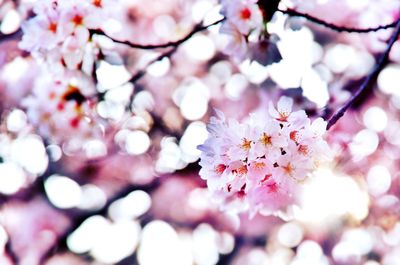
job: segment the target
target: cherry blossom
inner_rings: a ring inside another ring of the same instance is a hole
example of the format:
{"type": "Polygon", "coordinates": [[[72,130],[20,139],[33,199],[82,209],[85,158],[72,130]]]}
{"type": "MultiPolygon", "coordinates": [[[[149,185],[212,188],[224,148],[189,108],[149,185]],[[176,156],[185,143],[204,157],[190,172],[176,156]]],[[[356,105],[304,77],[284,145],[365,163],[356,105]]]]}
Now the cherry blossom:
{"type": "Polygon", "coordinates": [[[257,29],[261,27],[262,19],[262,15],[260,10],[255,0],[241,0],[239,1],[223,1],[223,11],[225,11],[227,19],[243,34],[246,35],[252,30],[257,29]]]}
{"type": "Polygon", "coordinates": [[[227,120],[221,112],[217,111],[217,117],[212,117],[208,126],[209,138],[198,148],[202,151],[200,163],[201,167],[200,176],[205,179],[212,194],[221,201],[222,208],[235,209],[241,211],[248,210],[253,214],[259,211],[265,214],[277,214],[287,211],[296,204],[303,183],[319,163],[329,160],[331,152],[327,143],[323,138],[326,128],[326,122],[319,118],[311,122],[304,110],[292,111],[293,100],[287,97],[281,97],[277,105],[277,109],[270,103],[269,113],[253,113],[247,121],[241,122],[231,119],[227,120]]]}
{"type": "Polygon", "coordinates": [[[102,29],[105,23],[112,17],[114,0],[87,0],[83,1],[75,0],[43,0],[33,9],[35,16],[23,23],[22,27],[24,34],[19,45],[21,49],[31,52],[32,55],[50,61],[52,65],[57,62],[69,69],[80,69],[81,63],[85,64],[84,59],[88,57],[95,56],[97,52],[93,45],[96,39],[91,37],[90,30],[102,29]]]}
{"type": "Polygon", "coordinates": [[[221,12],[225,15],[226,19],[219,32],[229,35],[229,41],[224,51],[228,54],[239,60],[243,60],[247,54],[249,38],[251,34],[258,36],[263,26],[263,18],[261,10],[257,4],[257,0],[240,0],[230,1],[225,0],[221,1],[222,7],[221,12]]]}
{"type": "Polygon", "coordinates": [[[95,87],[89,78],[79,72],[69,72],[64,74],[56,76],[47,76],[47,78],[38,79],[35,83],[33,89],[32,94],[23,100],[22,104],[27,110],[27,115],[29,120],[33,125],[38,126],[39,132],[44,136],[49,137],[58,142],[68,139],[68,135],[73,135],[74,137],[82,139],[92,137],[100,133],[96,129],[99,125],[95,118],[95,103],[87,98],[95,94],[95,87]]]}

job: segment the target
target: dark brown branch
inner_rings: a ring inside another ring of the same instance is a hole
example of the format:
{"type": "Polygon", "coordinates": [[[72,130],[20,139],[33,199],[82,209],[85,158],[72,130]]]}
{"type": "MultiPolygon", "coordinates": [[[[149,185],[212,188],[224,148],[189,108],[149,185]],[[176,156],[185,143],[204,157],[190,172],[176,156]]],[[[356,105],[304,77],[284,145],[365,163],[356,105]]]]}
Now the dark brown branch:
{"type": "Polygon", "coordinates": [[[19,258],[18,256],[13,249],[12,242],[11,244],[11,239],[8,239],[10,240],[6,243],[4,251],[6,251],[5,252],[14,264],[19,264],[19,258]]]}
{"type": "Polygon", "coordinates": [[[330,129],[345,113],[354,103],[356,101],[366,92],[371,85],[373,85],[378,75],[388,61],[389,54],[391,49],[393,45],[399,37],[400,33],[400,18],[396,23],[396,27],[389,41],[388,42],[387,47],[383,54],[381,55],[376,64],[370,73],[366,78],[361,85],[348,101],[338,110],[333,115],[328,121],[327,129],[330,129]]]}
{"type": "MultiPolygon", "coordinates": [[[[110,37],[100,30],[91,30],[91,34],[97,34],[106,36],[113,40],[113,41],[118,43],[125,44],[132,48],[144,49],[148,50],[160,48],[164,48],[173,47],[168,51],[164,52],[148,63],[128,80],[126,83],[130,83],[134,84],[135,83],[146,75],[148,67],[158,61],[162,60],[162,59],[171,57],[177,50],[179,46],[188,40],[194,35],[209,28],[210,27],[218,24],[225,20],[225,18],[216,21],[212,23],[204,26],[202,22],[196,25],[190,33],[189,33],[183,38],[179,40],[157,45],[147,45],[137,44],[126,41],[121,41],[115,40],[110,37]]],[[[130,94],[130,99],[128,102],[127,109],[131,111],[131,106],[133,101],[134,93],[130,94]]],[[[101,100],[106,92],[102,93],[98,93],[97,96],[101,100]]]]}
{"type": "Polygon", "coordinates": [[[271,20],[271,17],[272,19],[274,13],[278,10],[278,5],[279,7],[280,0],[259,0],[257,3],[263,14],[264,20],[267,21],[271,20]]]}
{"type": "Polygon", "coordinates": [[[5,41],[16,40],[21,38],[22,36],[22,30],[20,29],[12,33],[8,34],[6,34],[0,33],[0,44],[5,41]]]}
{"type": "Polygon", "coordinates": [[[179,46],[176,46],[174,47],[168,51],[161,54],[154,59],[149,62],[144,68],[140,70],[134,75],[130,78],[128,82],[133,83],[135,83],[136,82],[146,74],[148,67],[157,62],[165,58],[169,58],[170,57],[177,51],[178,47],[179,46]]]}
{"type": "Polygon", "coordinates": [[[107,37],[117,43],[126,45],[132,48],[148,50],[156,49],[161,48],[176,47],[178,46],[189,39],[194,35],[207,29],[210,27],[218,24],[225,20],[225,18],[223,18],[219,20],[212,23],[208,25],[204,25],[201,23],[197,24],[186,36],[181,39],[160,44],[143,44],[133,43],[129,41],[123,41],[117,40],[109,36],[103,31],[99,29],[95,30],[90,30],[91,35],[97,34],[98,35],[102,35],[107,37]]]}
{"type": "Polygon", "coordinates": [[[374,32],[385,29],[393,28],[397,25],[397,21],[392,22],[392,23],[375,27],[361,29],[359,28],[352,28],[334,25],[335,24],[330,23],[318,18],[312,16],[308,14],[298,12],[298,11],[291,9],[284,10],[278,9],[278,12],[294,17],[301,17],[305,18],[310,21],[320,25],[339,32],[358,33],[365,33],[374,32]]]}

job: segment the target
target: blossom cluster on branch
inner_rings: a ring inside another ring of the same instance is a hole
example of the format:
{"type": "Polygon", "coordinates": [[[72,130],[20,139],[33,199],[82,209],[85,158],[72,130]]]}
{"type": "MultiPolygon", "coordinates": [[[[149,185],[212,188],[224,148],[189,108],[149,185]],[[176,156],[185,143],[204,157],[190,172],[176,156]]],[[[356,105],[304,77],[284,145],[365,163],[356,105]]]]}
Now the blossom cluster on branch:
{"type": "Polygon", "coordinates": [[[112,0],[73,0],[69,1],[49,0],[46,0],[37,2],[33,9],[35,16],[23,23],[22,28],[24,33],[19,46],[22,49],[30,52],[33,56],[41,58],[50,63],[53,71],[55,67],[65,67],[72,70],[79,69],[91,75],[94,61],[99,52],[96,44],[91,37],[89,30],[94,29],[101,29],[111,16],[115,6],[116,1],[112,0]]]}
{"type": "Polygon", "coordinates": [[[293,100],[286,97],[281,97],[277,104],[277,110],[271,102],[268,113],[254,113],[246,122],[240,123],[233,119],[226,120],[222,113],[218,111],[218,116],[212,118],[207,128],[210,134],[205,143],[198,148],[202,151],[200,163],[202,167],[200,174],[202,178],[207,180],[208,186],[216,199],[220,200],[222,208],[232,208],[232,206],[241,210],[250,210],[253,214],[259,211],[265,214],[278,214],[286,211],[297,202],[298,196],[301,189],[301,184],[318,164],[330,159],[331,152],[327,143],[323,138],[326,131],[326,122],[319,118],[311,122],[304,110],[292,111],[293,100]]]}
{"type": "Polygon", "coordinates": [[[22,101],[22,105],[27,109],[27,115],[29,120],[38,130],[43,137],[50,138],[57,142],[63,142],[72,137],[77,141],[101,135],[101,122],[95,109],[96,105],[94,100],[90,100],[90,96],[95,94],[96,90],[92,81],[88,76],[78,71],[68,71],[63,74],[58,74],[48,75],[36,80],[31,94],[22,101]]]}

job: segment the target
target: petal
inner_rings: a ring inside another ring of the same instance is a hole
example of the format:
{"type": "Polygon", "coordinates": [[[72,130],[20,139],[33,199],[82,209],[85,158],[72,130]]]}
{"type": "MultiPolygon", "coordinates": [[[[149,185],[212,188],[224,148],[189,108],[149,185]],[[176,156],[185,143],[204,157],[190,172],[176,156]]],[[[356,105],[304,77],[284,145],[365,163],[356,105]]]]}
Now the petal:
{"type": "Polygon", "coordinates": [[[279,113],[275,108],[272,102],[270,102],[269,105],[269,110],[268,108],[269,114],[270,114],[272,118],[278,118],[280,117],[279,113]]]}
{"type": "MultiPolygon", "coordinates": [[[[85,26],[91,29],[93,29],[100,28],[102,24],[105,20],[107,18],[100,16],[102,15],[98,12],[93,12],[93,13],[86,16],[84,22],[85,26]]],[[[91,10],[94,11],[96,10],[91,10]]]]}
{"type": "Polygon", "coordinates": [[[293,104],[293,100],[291,98],[284,96],[282,96],[279,100],[277,104],[277,108],[280,114],[281,113],[287,113],[287,114],[291,113],[293,104]]]}
{"type": "Polygon", "coordinates": [[[284,136],[279,135],[274,137],[273,137],[272,141],[274,146],[277,147],[286,147],[288,145],[288,141],[287,140],[284,136]]]}
{"type": "Polygon", "coordinates": [[[265,155],[267,150],[266,149],[262,143],[258,142],[256,142],[252,148],[251,150],[253,154],[253,156],[257,157],[261,157],[265,155]]]}
{"type": "Polygon", "coordinates": [[[281,129],[280,124],[275,120],[270,120],[265,127],[264,130],[268,135],[275,135],[279,133],[281,129]]]}
{"type": "Polygon", "coordinates": [[[292,123],[292,127],[293,127],[296,129],[306,126],[308,123],[309,125],[309,119],[307,115],[304,110],[301,110],[291,113],[288,119],[289,122],[292,123]]]}
{"type": "Polygon", "coordinates": [[[76,28],[75,33],[77,41],[82,45],[84,45],[89,40],[90,36],[89,30],[86,27],[80,26],[76,28]]]}
{"type": "Polygon", "coordinates": [[[311,125],[311,128],[315,135],[318,136],[322,136],[326,131],[327,122],[321,118],[317,118],[316,121],[315,119],[311,125]]]}

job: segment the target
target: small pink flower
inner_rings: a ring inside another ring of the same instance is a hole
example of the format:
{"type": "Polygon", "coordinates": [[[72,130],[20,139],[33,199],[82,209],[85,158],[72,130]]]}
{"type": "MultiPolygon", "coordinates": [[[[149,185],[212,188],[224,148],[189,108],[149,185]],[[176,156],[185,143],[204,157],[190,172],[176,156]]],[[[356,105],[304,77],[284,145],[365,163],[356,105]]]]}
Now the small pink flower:
{"type": "Polygon", "coordinates": [[[28,50],[34,52],[41,52],[45,50],[49,50],[55,48],[61,40],[62,35],[60,37],[59,30],[58,19],[57,15],[52,16],[48,15],[41,16],[37,16],[32,19],[27,21],[22,24],[22,29],[25,33],[22,38],[21,42],[19,44],[20,49],[28,50]]]}
{"type": "Polygon", "coordinates": [[[257,138],[254,144],[254,152],[257,157],[269,156],[268,157],[276,159],[277,157],[281,155],[281,148],[287,146],[287,140],[281,132],[281,128],[278,122],[269,119],[263,127],[256,127],[257,133],[257,138]]]}
{"type": "Polygon", "coordinates": [[[269,108],[269,112],[272,117],[281,122],[288,122],[288,119],[292,112],[293,100],[287,97],[283,96],[279,100],[277,104],[277,108],[276,110],[272,103],[270,103],[269,108]]]}
{"type": "Polygon", "coordinates": [[[226,10],[226,16],[229,22],[235,25],[240,32],[245,35],[248,35],[250,31],[262,27],[262,21],[263,19],[261,11],[257,4],[253,1],[239,0],[241,1],[223,1],[223,10],[226,10]]]}
{"type": "Polygon", "coordinates": [[[242,61],[248,56],[249,39],[260,39],[258,38],[263,26],[263,18],[262,13],[256,1],[252,0],[221,0],[222,8],[221,12],[226,17],[226,21],[221,25],[220,32],[229,36],[229,41],[224,50],[225,53],[233,57],[235,60],[242,61]]]}

